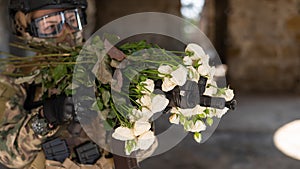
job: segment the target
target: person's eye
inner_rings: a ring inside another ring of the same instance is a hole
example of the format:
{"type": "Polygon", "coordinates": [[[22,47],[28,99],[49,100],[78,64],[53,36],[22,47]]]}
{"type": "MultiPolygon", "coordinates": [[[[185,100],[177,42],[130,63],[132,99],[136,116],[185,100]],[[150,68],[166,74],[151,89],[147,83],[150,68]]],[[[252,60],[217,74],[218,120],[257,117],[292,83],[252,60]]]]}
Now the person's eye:
{"type": "Polygon", "coordinates": [[[53,24],[51,25],[50,25],[46,27],[45,27],[44,31],[47,32],[51,32],[55,30],[56,30],[56,26],[57,25],[53,24]]]}
{"type": "Polygon", "coordinates": [[[76,21],[76,19],[72,18],[70,19],[69,20],[70,23],[75,23],[76,21]]]}

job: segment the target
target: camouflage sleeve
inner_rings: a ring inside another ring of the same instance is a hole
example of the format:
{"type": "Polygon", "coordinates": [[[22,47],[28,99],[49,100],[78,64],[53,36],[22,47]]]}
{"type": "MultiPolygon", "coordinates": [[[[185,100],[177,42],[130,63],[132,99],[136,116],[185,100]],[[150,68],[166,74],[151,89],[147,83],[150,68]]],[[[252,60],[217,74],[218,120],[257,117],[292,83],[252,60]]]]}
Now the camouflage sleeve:
{"type": "Polygon", "coordinates": [[[0,163],[10,168],[21,168],[31,162],[35,157],[37,153],[41,148],[41,144],[43,139],[35,135],[28,123],[32,115],[28,114],[23,108],[23,104],[26,97],[26,93],[23,87],[19,85],[14,84],[12,79],[7,78],[0,75],[0,117],[1,121],[0,126],[0,163]]]}

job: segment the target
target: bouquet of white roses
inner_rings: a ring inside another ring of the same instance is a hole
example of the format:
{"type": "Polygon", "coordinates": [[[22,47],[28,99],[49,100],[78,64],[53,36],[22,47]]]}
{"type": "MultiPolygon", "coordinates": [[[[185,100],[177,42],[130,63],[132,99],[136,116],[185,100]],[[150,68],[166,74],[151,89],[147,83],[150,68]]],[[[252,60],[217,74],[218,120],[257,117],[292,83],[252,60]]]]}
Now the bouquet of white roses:
{"type": "Polygon", "coordinates": [[[123,44],[117,48],[111,45],[108,40],[103,41],[96,35],[83,48],[69,49],[64,49],[58,54],[49,53],[33,57],[24,58],[12,56],[3,60],[5,64],[15,68],[34,67],[33,71],[27,74],[5,72],[1,72],[11,76],[16,76],[16,83],[41,83],[45,98],[50,97],[49,91],[55,90],[55,94],[78,95],[75,105],[79,121],[85,123],[95,117],[100,118],[107,130],[111,130],[113,138],[125,142],[124,150],[128,156],[135,150],[148,150],[155,141],[155,133],[151,126],[153,116],[157,113],[164,112],[169,115],[169,123],[182,125],[185,131],[194,133],[194,138],[197,142],[201,143],[201,132],[205,131],[207,125],[213,125],[213,117],[221,118],[228,110],[234,108],[233,90],[228,87],[218,87],[215,75],[218,70],[215,66],[210,65],[210,58],[199,45],[192,43],[187,45],[185,51],[175,51],[171,52],[154,45],[148,44],[144,41],[123,44]],[[93,90],[92,94],[81,88],[93,90]]]}
{"type": "MultiPolygon", "coordinates": [[[[154,45],[147,44],[143,41],[136,43],[129,43],[119,46],[118,49],[110,45],[107,41],[103,43],[98,39],[98,43],[97,47],[103,46],[102,52],[98,53],[97,65],[93,69],[93,73],[101,84],[109,84],[111,99],[98,98],[98,104],[101,108],[99,111],[105,114],[104,118],[114,130],[112,134],[113,138],[125,142],[125,152],[128,155],[137,150],[148,150],[155,141],[155,131],[152,131],[151,123],[155,114],[161,112],[166,112],[169,116],[169,122],[175,124],[179,124],[183,126],[185,130],[194,133],[194,138],[197,142],[201,143],[201,132],[206,130],[206,125],[213,125],[213,117],[221,118],[230,108],[233,109],[235,103],[233,90],[227,87],[219,88],[217,84],[215,75],[218,70],[215,66],[210,66],[209,61],[210,58],[199,45],[192,43],[187,45],[185,51],[175,51],[171,52],[154,45]],[[102,104],[104,100],[111,103],[104,107],[102,104]],[[189,91],[184,90],[190,86],[194,86],[193,90],[189,91]],[[186,98],[191,93],[192,97],[186,98]]],[[[87,45],[90,50],[95,50],[93,46],[87,45]]],[[[82,58],[87,58],[84,53],[82,58]]]]}

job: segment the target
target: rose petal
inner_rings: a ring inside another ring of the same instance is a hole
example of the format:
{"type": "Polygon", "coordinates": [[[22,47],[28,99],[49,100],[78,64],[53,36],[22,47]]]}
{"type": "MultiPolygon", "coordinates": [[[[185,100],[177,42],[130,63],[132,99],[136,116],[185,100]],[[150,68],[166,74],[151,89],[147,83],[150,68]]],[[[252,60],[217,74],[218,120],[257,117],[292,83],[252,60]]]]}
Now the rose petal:
{"type": "MultiPolygon", "coordinates": [[[[158,71],[159,73],[164,74],[170,74],[172,72],[172,68],[168,65],[161,65],[160,67],[159,65],[158,71]]],[[[164,77],[164,75],[161,75],[159,74],[160,77],[164,77]]]]}
{"type": "Polygon", "coordinates": [[[112,137],[118,140],[125,141],[127,140],[131,140],[135,138],[133,131],[133,130],[126,127],[117,127],[119,128],[115,129],[114,134],[113,132],[112,137]]]}
{"type": "Polygon", "coordinates": [[[134,129],[133,132],[134,130],[134,135],[137,136],[138,136],[148,131],[149,131],[150,127],[151,129],[151,124],[149,122],[145,121],[136,121],[134,125],[134,129]]]}
{"type": "Polygon", "coordinates": [[[170,80],[172,79],[165,77],[163,81],[162,88],[163,91],[166,92],[171,91],[176,85],[177,84],[170,80]]]}
{"type": "Polygon", "coordinates": [[[132,110],[132,114],[129,115],[129,117],[130,121],[134,122],[135,121],[148,121],[153,115],[153,114],[150,110],[146,108],[142,108],[142,111],[135,109],[132,110]]]}
{"type": "Polygon", "coordinates": [[[224,109],[216,109],[216,115],[214,116],[218,116],[216,117],[220,118],[225,114],[226,114],[229,109],[230,108],[225,107],[224,109]]]}
{"type": "Polygon", "coordinates": [[[183,86],[185,84],[187,77],[187,70],[184,66],[180,65],[179,64],[179,68],[178,68],[174,71],[171,73],[172,78],[170,80],[174,82],[176,84],[180,86],[183,86]]]}
{"type": "Polygon", "coordinates": [[[169,100],[163,95],[157,95],[153,97],[151,107],[151,111],[154,113],[160,112],[164,110],[167,106],[169,104],[169,100]]]}
{"type": "Polygon", "coordinates": [[[205,55],[205,53],[202,47],[197,44],[193,43],[189,43],[191,44],[188,44],[185,50],[186,51],[194,52],[194,54],[191,58],[193,59],[191,60],[197,60],[201,59],[201,57],[205,55]]]}
{"type": "Polygon", "coordinates": [[[225,100],[228,101],[232,100],[234,97],[234,93],[232,89],[226,89],[225,92],[225,100]]]}
{"type": "Polygon", "coordinates": [[[154,82],[154,81],[150,79],[145,80],[147,81],[142,82],[142,84],[146,85],[144,86],[147,90],[144,91],[143,89],[142,93],[145,94],[152,93],[154,90],[154,85],[155,87],[154,82]]]}
{"type": "Polygon", "coordinates": [[[169,119],[170,123],[177,124],[179,124],[179,118],[177,114],[174,114],[170,116],[169,119]]]}
{"type": "Polygon", "coordinates": [[[143,95],[140,100],[141,107],[142,106],[144,106],[150,108],[151,106],[151,97],[148,95],[143,95]]]}
{"type": "Polygon", "coordinates": [[[182,114],[180,112],[180,108],[176,107],[172,107],[172,110],[171,108],[170,113],[175,114],[182,114]]]}
{"type": "Polygon", "coordinates": [[[182,114],[183,115],[187,117],[191,117],[191,116],[199,114],[203,114],[203,113],[206,108],[199,105],[197,105],[193,108],[187,109],[181,109],[179,110],[182,114]]]}
{"type": "Polygon", "coordinates": [[[190,58],[192,57],[186,56],[183,58],[183,62],[185,66],[186,65],[189,66],[193,64],[193,60],[190,58]]]}
{"type": "Polygon", "coordinates": [[[198,132],[206,130],[206,126],[202,121],[198,120],[194,123],[193,122],[191,126],[189,126],[189,129],[188,127],[187,131],[194,132],[198,132]]]}
{"type": "Polygon", "coordinates": [[[203,64],[199,66],[197,71],[198,71],[199,74],[203,76],[205,76],[209,75],[210,67],[208,64],[203,64]]]}
{"type": "Polygon", "coordinates": [[[188,71],[188,76],[189,80],[190,80],[194,81],[198,83],[199,79],[200,79],[200,75],[197,70],[193,67],[191,66],[189,66],[187,67],[188,71]]]}
{"type": "Polygon", "coordinates": [[[145,150],[149,149],[152,144],[153,144],[155,140],[155,136],[153,132],[151,131],[149,131],[143,134],[138,137],[138,141],[137,145],[141,150],[145,150]]]}

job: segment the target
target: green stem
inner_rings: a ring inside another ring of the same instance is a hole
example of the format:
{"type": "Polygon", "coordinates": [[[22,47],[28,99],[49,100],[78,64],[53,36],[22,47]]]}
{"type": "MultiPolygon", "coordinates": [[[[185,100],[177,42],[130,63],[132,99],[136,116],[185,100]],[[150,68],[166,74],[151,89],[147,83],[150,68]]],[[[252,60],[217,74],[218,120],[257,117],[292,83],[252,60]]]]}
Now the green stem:
{"type": "Polygon", "coordinates": [[[26,76],[23,74],[9,73],[7,72],[1,72],[0,74],[12,77],[17,77],[26,76]]]}
{"type": "Polygon", "coordinates": [[[18,65],[14,67],[16,68],[31,67],[37,66],[40,67],[47,66],[49,66],[53,65],[51,66],[62,65],[71,65],[82,64],[86,64],[88,63],[93,64],[93,62],[87,61],[83,61],[81,62],[53,62],[45,64],[34,64],[22,65],[18,65]]]}
{"type": "Polygon", "coordinates": [[[127,125],[121,118],[113,103],[111,102],[110,101],[110,105],[112,109],[115,114],[121,125],[122,126],[127,126],[127,125]]]}

